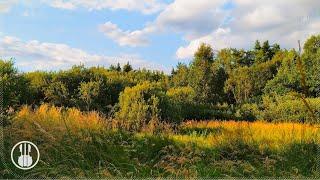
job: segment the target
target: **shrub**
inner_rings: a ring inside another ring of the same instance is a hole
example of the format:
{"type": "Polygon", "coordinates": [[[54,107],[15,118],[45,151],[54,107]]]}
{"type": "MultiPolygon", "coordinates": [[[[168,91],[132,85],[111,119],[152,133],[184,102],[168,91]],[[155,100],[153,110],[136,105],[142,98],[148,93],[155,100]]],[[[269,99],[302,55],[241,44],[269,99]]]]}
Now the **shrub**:
{"type": "Polygon", "coordinates": [[[195,97],[195,93],[194,89],[188,86],[184,87],[180,87],[172,88],[167,91],[167,94],[170,98],[171,99],[176,102],[183,103],[189,103],[194,101],[195,97]]]}
{"type": "Polygon", "coordinates": [[[15,108],[26,102],[28,99],[28,83],[26,79],[22,76],[14,66],[14,65],[13,61],[5,61],[0,59],[0,90],[2,94],[3,98],[2,101],[3,99],[2,105],[4,110],[6,110],[10,107],[15,108]]]}
{"type": "MultiPolygon", "coordinates": [[[[309,111],[305,105],[302,100],[297,97],[289,95],[284,95],[286,96],[264,96],[263,98],[263,102],[264,110],[261,115],[262,115],[263,119],[271,121],[284,121],[303,122],[307,122],[311,123],[313,121],[312,118],[311,112],[309,111]]],[[[319,122],[320,116],[320,98],[306,98],[306,100],[309,104],[315,115],[319,122]]]]}
{"type": "Polygon", "coordinates": [[[150,122],[152,120],[160,120],[172,122],[177,122],[181,119],[175,113],[177,108],[174,104],[170,103],[169,99],[165,92],[165,90],[160,83],[152,83],[147,81],[132,87],[128,87],[120,94],[119,101],[119,110],[116,114],[116,118],[120,120],[130,122],[132,126],[140,127],[145,124],[150,122]]]}
{"type": "Polygon", "coordinates": [[[100,85],[100,84],[101,83],[92,81],[93,82],[84,82],[80,84],[79,91],[79,96],[82,101],[83,101],[86,106],[86,110],[89,111],[92,106],[96,107],[99,106],[97,102],[98,97],[101,90],[100,85]]]}
{"type": "Polygon", "coordinates": [[[190,109],[192,106],[190,105],[194,103],[193,102],[195,98],[195,92],[193,88],[186,86],[188,87],[178,87],[169,89],[166,93],[170,100],[170,104],[174,106],[177,111],[173,112],[172,112],[175,117],[179,119],[186,119],[190,118],[190,109]]]}
{"type": "Polygon", "coordinates": [[[253,103],[253,104],[246,103],[246,104],[241,105],[237,111],[235,115],[236,117],[236,119],[241,120],[253,121],[260,118],[260,113],[258,105],[253,103]]]}

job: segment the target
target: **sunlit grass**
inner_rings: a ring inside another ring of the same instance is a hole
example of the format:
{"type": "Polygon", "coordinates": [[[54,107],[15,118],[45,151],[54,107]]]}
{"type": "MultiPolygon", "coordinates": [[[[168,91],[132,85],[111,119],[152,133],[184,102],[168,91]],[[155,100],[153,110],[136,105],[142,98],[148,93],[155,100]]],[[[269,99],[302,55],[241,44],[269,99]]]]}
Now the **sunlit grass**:
{"type": "MultiPolygon", "coordinates": [[[[188,121],[175,128],[159,122],[149,123],[139,131],[127,129],[130,124],[123,124],[118,121],[105,118],[97,112],[82,112],[74,108],[62,108],[44,104],[35,109],[25,106],[14,116],[9,126],[5,127],[5,135],[6,151],[9,152],[11,147],[16,143],[22,140],[29,140],[37,144],[41,152],[41,161],[33,171],[19,172],[27,177],[93,177],[97,178],[116,177],[132,178],[137,177],[265,177],[317,177],[316,160],[317,148],[320,143],[319,128],[315,125],[296,123],[269,123],[261,121],[253,122],[219,121],[188,121]]],[[[6,171],[6,177],[11,177],[6,171]]]]}
{"type": "Polygon", "coordinates": [[[254,122],[250,122],[222,121],[189,121],[181,125],[181,129],[190,133],[186,134],[176,134],[170,135],[171,138],[177,141],[186,143],[191,142],[198,144],[200,146],[210,147],[211,146],[218,146],[221,144],[231,142],[240,139],[246,143],[250,143],[259,144],[261,149],[265,148],[269,148],[277,150],[280,150],[291,144],[296,143],[306,143],[315,142],[320,143],[320,134],[319,127],[316,125],[305,124],[295,123],[269,123],[261,121],[254,122]],[[209,132],[209,133],[202,134],[199,129],[205,130],[209,132]],[[214,131],[208,131],[209,129],[214,131]]]}
{"type": "Polygon", "coordinates": [[[13,127],[16,132],[15,134],[20,134],[27,138],[31,138],[37,135],[45,136],[51,139],[59,138],[66,133],[76,133],[83,130],[101,130],[104,126],[103,122],[104,122],[103,118],[96,112],[91,112],[85,113],[75,108],[61,109],[63,108],[53,106],[46,104],[42,104],[38,109],[32,109],[28,106],[22,107],[20,111],[16,115],[13,119],[13,127]]]}

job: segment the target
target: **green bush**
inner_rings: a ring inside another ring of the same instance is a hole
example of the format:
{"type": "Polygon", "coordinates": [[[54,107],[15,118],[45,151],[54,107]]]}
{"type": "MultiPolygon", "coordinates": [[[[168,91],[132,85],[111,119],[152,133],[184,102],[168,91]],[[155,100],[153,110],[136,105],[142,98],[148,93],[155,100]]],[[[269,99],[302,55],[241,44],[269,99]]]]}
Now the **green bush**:
{"type": "Polygon", "coordinates": [[[246,103],[246,104],[241,105],[237,110],[235,114],[235,119],[239,120],[243,120],[252,121],[259,119],[261,117],[260,114],[261,113],[259,109],[258,105],[253,103],[253,104],[246,103]]]}
{"type": "Polygon", "coordinates": [[[180,122],[181,118],[180,114],[177,114],[178,108],[175,104],[170,102],[170,100],[166,94],[164,89],[160,83],[152,83],[147,81],[132,87],[128,87],[120,94],[119,101],[119,110],[116,114],[116,118],[120,120],[126,121],[134,124],[140,126],[144,123],[148,123],[150,121],[155,119],[164,121],[173,122],[180,122]]]}
{"type": "Polygon", "coordinates": [[[178,87],[169,89],[166,93],[170,101],[170,104],[176,108],[173,108],[177,111],[171,113],[177,118],[175,119],[184,119],[184,120],[189,118],[190,106],[193,102],[195,98],[195,93],[194,89],[188,86],[184,87],[178,87]]]}
{"type": "Polygon", "coordinates": [[[188,86],[184,87],[180,87],[172,88],[167,91],[167,94],[170,98],[171,99],[176,102],[183,103],[189,103],[194,101],[195,97],[195,93],[194,89],[188,86]]]}
{"type": "Polygon", "coordinates": [[[280,121],[303,122],[314,122],[312,117],[314,114],[316,118],[319,123],[320,115],[320,98],[305,98],[313,112],[312,114],[310,111],[307,107],[303,102],[302,99],[291,95],[286,95],[284,96],[267,96],[263,97],[263,103],[264,109],[261,114],[263,118],[264,119],[270,121],[280,121]]]}
{"type": "Polygon", "coordinates": [[[0,59],[0,94],[1,92],[3,97],[2,108],[6,111],[9,107],[13,108],[17,108],[20,105],[27,102],[29,98],[27,94],[28,94],[28,84],[27,80],[23,77],[15,67],[13,61],[5,61],[0,59]]]}
{"type": "Polygon", "coordinates": [[[176,110],[176,111],[172,113],[178,118],[185,120],[195,119],[199,120],[210,119],[233,119],[231,118],[232,112],[228,110],[229,106],[223,106],[207,104],[200,104],[195,102],[197,97],[195,91],[192,87],[186,86],[184,87],[178,87],[169,89],[166,94],[167,94],[170,100],[170,104],[174,106],[176,110]]]}

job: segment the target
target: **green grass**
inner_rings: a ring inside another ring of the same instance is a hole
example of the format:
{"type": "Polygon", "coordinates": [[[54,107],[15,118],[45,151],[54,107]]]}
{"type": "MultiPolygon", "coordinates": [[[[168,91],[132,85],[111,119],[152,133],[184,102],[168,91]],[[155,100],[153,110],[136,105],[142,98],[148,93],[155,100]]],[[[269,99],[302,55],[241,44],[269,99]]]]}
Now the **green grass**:
{"type": "MultiPolygon", "coordinates": [[[[214,122],[214,121],[205,124],[201,122],[188,125],[182,125],[174,132],[168,133],[130,132],[125,130],[108,128],[102,124],[95,124],[101,128],[71,127],[61,129],[66,125],[62,121],[55,123],[51,122],[54,118],[60,119],[64,117],[75,117],[68,114],[59,116],[50,109],[45,111],[48,115],[42,116],[39,112],[19,114],[13,120],[12,124],[5,127],[4,132],[5,158],[6,166],[1,162],[1,178],[64,178],[106,178],[110,177],[131,178],[169,177],[179,178],[198,177],[208,178],[243,177],[247,178],[270,177],[295,178],[319,177],[319,172],[316,167],[319,144],[317,126],[295,124],[293,129],[289,129],[289,124],[256,123],[214,122]],[[9,154],[14,144],[22,140],[28,140],[37,144],[41,154],[40,162],[33,169],[26,171],[19,170],[12,165],[9,154]],[[300,133],[298,125],[305,129],[303,138],[283,143],[278,142],[274,135],[289,131],[298,136],[300,133]],[[272,134],[268,131],[257,131],[265,126],[273,127],[272,134]],[[248,134],[249,130],[254,133],[254,139],[248,140],[248,136],[242,134],[248,134]],[[271,141],[282,147],[276,148],[265,143],[271,141]],[[213,140],[218,137],[223,139],[217,142],[213,140]],[[45,121],[37,116],[47,118],[45,121]],[[51,126],[44,126],[50,122],[51,126]],[[36,127],[33,122],[39,123],[36,127]],[[268,136],[263,137],[264,133],[268,136]]],[[[74,121],[84,121],[88,115],[78,114],[74,121]]]]}

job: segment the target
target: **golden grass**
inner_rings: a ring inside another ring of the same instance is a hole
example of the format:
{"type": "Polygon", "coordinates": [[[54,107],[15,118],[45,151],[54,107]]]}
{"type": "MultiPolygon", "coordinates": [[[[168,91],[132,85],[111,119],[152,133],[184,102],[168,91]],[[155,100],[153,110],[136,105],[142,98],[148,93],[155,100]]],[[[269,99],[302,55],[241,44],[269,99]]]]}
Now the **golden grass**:
{"type": "Polygon", "coordinates": [[[82,130],[98,130],[104,128],[103,119],[97,112],[90,112],[86,113],[82,112],[75,108],[64,109],[46,104],[43,104],[38,108],[34,110],[27,106],[22,107],[15,117],[13,122],[17,132],[21,132],[18,134],[22,134],[26,137],[31,137],[38,133],[43,135],[44,134],[49,137],[54,138],[58,137],[66,132],[71,133],[76,133],[82,130]]]}
{"type": "MultiPolygon", "coordinates": [[[[320,134],[319,127],[315,125],[296,123],[269,123],[261,121],[253,122],[219,121],[189,121],[181,124],[179,130],[188,130],[192,132],[200,129],[207,130],[212,130],[205,134],[199,133],[175,133],[168,131],[162,131],[163,135],[167,136],[176,141],[182,143],[195,143],[200,146],[205,147],[212,147],[222,145],[220,144],[232,143],[239,140],[249,144],[258,144],[260,149],[270,148],[277,150],[285,149],[287,145],[299,142],[304,143],[316,142],[320,144],[320,134]]],[[[34,110],[27,106],[24,106],[17,114],[13,122],[18,131],[26,137],[33,137],[37,132],[54,138],[59,137],[59,134],[65,134],[65,132],[74,133],[84,130],[116,129],[123,128],[124,124],[114,123],[117,121],[107,121],[96,112],[92,112],[84,113],[75,108],[64,109],[44,104],[34,110]]],[[[136,133],[136,136],[141,138],[149,133],[142,132],[144,133],[136,133]]]]}
{"type": "Polygon", "coordinates": [[[201,146],[209,147],[213,146],[217,146],[224,143],[230,143],[239,139],[247,143],[252,143],[259,144],[259,148],[263,149],[265,148],[269,148],[277,150],[280,150],[293,143],[300,142],[304,143],[315,142],[320,143],[320,133],[319,128],[315,125],[304,124],[298,123],[270,123],[259,121],[255,122],[251,122],[219,121],[202,121],[198,122],[194,121],[189,121],[181,125],[181,129],[188,129],[192,131],[192,129],[207,129],[216,130],[216,132],[210,133],[207,135],[201,135],[201,133],[184,135],[178,134],[170,135],[171,138],[177,141],[186,143],[191,142],[195,143],[201,146]]]}

